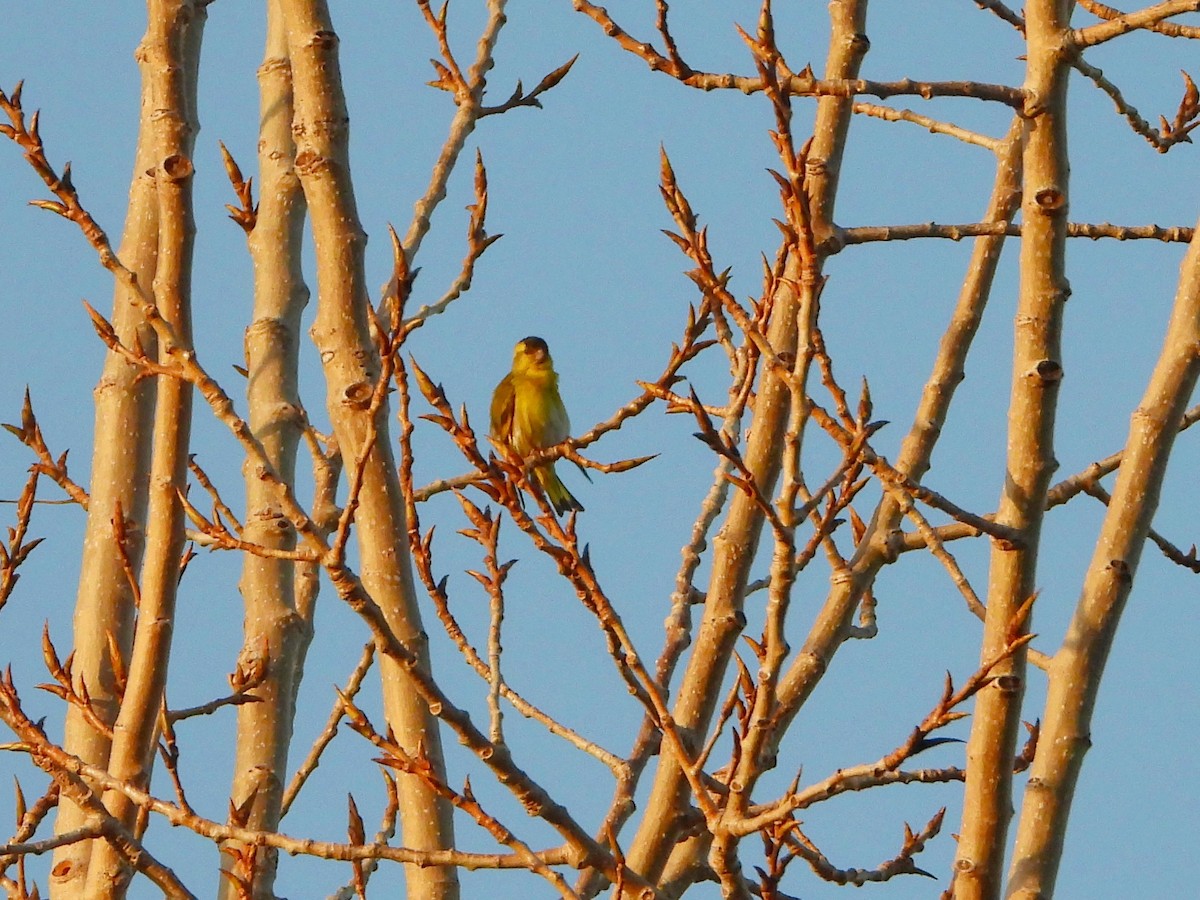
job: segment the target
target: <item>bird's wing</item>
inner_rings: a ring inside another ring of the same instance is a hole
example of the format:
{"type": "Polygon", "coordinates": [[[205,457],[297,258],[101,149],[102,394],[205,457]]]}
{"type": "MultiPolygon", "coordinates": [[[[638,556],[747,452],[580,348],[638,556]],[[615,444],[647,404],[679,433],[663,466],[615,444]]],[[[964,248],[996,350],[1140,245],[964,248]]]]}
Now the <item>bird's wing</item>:
{"type": "Polygon", "coordinates": [[[512,432],[516,394],[511,374],[501,381],[494,391],[490,409],[491,426],[490,431],[491,435],[498,440],[508,443],[512,442],[512,432]]]}
{"type": "Polygon", "coordinates": [[[570,422],[565,406],[558,391],[556,382],[548,389],[546,397],[546,419],[542,433],[541,446],[551,446],[567,439],[570,435],[570,422]]]}

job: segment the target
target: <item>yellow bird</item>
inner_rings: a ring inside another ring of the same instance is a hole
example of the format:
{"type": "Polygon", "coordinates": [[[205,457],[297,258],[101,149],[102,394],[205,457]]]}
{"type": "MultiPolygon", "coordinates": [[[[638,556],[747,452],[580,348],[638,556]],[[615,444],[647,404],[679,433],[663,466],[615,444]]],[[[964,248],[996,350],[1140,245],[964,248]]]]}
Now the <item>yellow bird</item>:
{"type": "MultiPolygon", "coordinates": [[[[523,458],[536,450],[550,447],[567,439],[570,432],[569,418],[558,389],[558,379],[546,342],[539,337],[529,336],[518,342],[515,347],[512,370],[496,387],[491,404],[491,437],[507,445],[523,458]]],[[[532,474],[559,515],[572,510],[582,511],[583,507],[561,482],[551,461],[536,467],[532,474]]]]}

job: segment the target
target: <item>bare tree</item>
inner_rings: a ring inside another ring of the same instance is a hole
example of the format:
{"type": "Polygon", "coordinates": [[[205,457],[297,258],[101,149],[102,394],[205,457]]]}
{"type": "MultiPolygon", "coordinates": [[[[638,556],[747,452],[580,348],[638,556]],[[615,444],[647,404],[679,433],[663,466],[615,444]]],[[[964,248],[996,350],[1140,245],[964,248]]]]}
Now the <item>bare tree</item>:
{"type": "Polygon", "coordinates": [[[555,105],[577,79],[574,57],[512,91],[489,82],[511,12],[503,0],[477,4],[472,59],[463,22],[423,0],[414,3],[437,54],[431,86],[453,102],[444,137],[406,229],[388,228],[391,276],[376,299],[367,282],[366,232],[357,206],[367,177],[353,170],[341,44],[325,0],[267,0],[256,175],[250,178],[222,143],[232,220],[244,231],[254,277],[239,384],[220,376],[192,331],[195,168],[206,0],[149,0],[140,63],[141,115],[125,231],[115,249],[17,87],[0,95],[1,129],[48,191],[32,204],[69,220],[115,283],[111,313],[85,307],[107,354],[97,389],[90,483],[80,484],[44,436],[28,392],[19,424],[5,426],[34,456],[0,555],[0,613],[37,548],[38,489],[51,480],[86,517],[71,652],[46,629],[41,647],[63,735],[31,713],[28,688],[8,671],[0,685],[0,716],[14,738],[0,747],[29,760],[44,787],[31,805],[18,782],[16,828],[0,850],[0,882],[12,898],[51,896],[124,897],[140,876],[171,897],[195,897],[202,867],[161,850],[164,821],[211,851],[223,898],[274,898],[281,853],[326,861],[341,897],[367,897],[380,869],[401,867],[408,897],[457,898],[461,873],[489,869],[496,884],[530,873],[562,896],[677,897],[710,881],[728,898],[787,898],[808,877],[846,886],[931,874],[918,859],[942,832],[946,808],[909,827],[888,860],[840,865],[800,818],[839,796],[896,785],[959,785],[961,817],[946,898],[1048,897],[1053,894],[1102,675],[1147,539],[1193,574],[1200,562],[1152,528],[1176,435],[1200,418],[1190,403],[1200,369],[1200,250],[1191,227],[1072,220],[1068,83],[1105,96],[1136,135],[1162,154],[1185,143],[1200,120],[1200,96],[1188,73],[1176,113],[1152,126],[1088,52],[1129,37],[1196,39],[1200,0],[1168,0],[1130,14],[1089,1],[1030,0],[1020,13],[1000,2],[976,0],[978,28],[1001,30],[1023,44],[1024,83],[863,79],[872,44],[867,0],[833,0],[823,72],[796,62],[812,35],[790,33],[769,0],[745,10],[743,70],[704,71],[662,0],[629,17],[583,0],[570,4],[598,47],[626,50],[650,79],[701,92],[748,94],[757,103],[777,194],[778,243],[764,256],[754,296],[739,298],[726,260],[668,140],[658,160],[670,269],[683,259],[692,299],[659,363],[608,417],[523,458],[484,431],[481,416],[440,382],[447,360],[416,362],[409,339],[467,294],[497,235],[489,232],[488,117],[555,105]],[[1092,448],[1096,464],[1054,482],[1073,240],[1105,240],[1187,245],[1164,340],[1122,448],[1092,448]],[[695,503],[656,658],[613,588],[618,576],[581,537],[587,513],[555,514],[536,469],[560,458],[605,476],[693,463],[612,452],[618,430],[659,411],[693,422],[712,480],[695,503]],[[930,556],[983,629],[953,629],[944,682],[909,685],[929,711],[886,747],[859,746],[827,775],[800,772],[785,741],[822,725],[812,699],[830,671],[855,664],[842,649],[879,636],[877,579],[930,556]],[[897,439],[865,380],[853,396],[838,352],[835,260],[850,267],[870,245],[969,239],[967,266],[928,373],[904,373],[920,390],[912,425],[897,439]],[[596,703],[631,697],[626,736],[599,735],[543,702],[539,683],[518,684],[503,646],[513,546],[545,567],[599,629],[616,688],[596,703]],[[994,178],[976,223],[848,226],[838,222],[837,199],[850,188],[855,119],[911,126],[993,156],[994,178]],[[944,472],[932,464],[1011,242],[1018,267],[1004,458],[996,472],[944,472]],[[240,557],[245,632],[228,693],[187,709],[169,703],[190,674],[172,661],[178,602],[196,546],[240,557]],[[1033,632],[1048,552],[1046,512],[1088,494],[1107,507],[1061,643],[1033,632]],[[360,621],[366,646],[337,691],[302,694],[321,587],[360,621]],[[331,840],[325,821],[298,835],[284,818],[337,754],[370,754],[347,781],[346,840],[331,840]],[[465,240],[446,286],[416,282],[433,220],[460,169],[471,169],[465,240]],[[431,522],[456,530],[473,546],[468,572],[487,600],[484,625],[468,620],[431,522]],[[242,458],[241,479],[194,456],[191,430],[194,413],[222,426],[242,458]],[[203,798],[180,761],[194,752],[233,768],[227,810],[203,798]],[[235,740],[206,744],[177,734],[178,723],[209,715],[237,720],[235,740]],[[916,756],[957,739],[947,727],[970,716],[965,765],[920,765],[916,756]],[[999,134],[950,122],[947,103],[1001,111],[999,134]],[[607,775],[588,784],[595,815],[563,800],[579,761],[607,775]],[[550,763],[504,718],[512,710],[558,741],[550,763]],[[954,499],[983,483],[997,492],[994,508],[954,499]],[[1030,666],[1045,671],[1045,705],[1026,691],[1030,666]],[[324,383],[324,406],[300,390],[305,372],[324,383]],[[311,745],[295,736],[333,705],[311,745]],[[364,799],[381,811],[372,835],[359,806],[364,799]],[[47,877],[31,871],[39,855],[53,854],[47,877]]]}

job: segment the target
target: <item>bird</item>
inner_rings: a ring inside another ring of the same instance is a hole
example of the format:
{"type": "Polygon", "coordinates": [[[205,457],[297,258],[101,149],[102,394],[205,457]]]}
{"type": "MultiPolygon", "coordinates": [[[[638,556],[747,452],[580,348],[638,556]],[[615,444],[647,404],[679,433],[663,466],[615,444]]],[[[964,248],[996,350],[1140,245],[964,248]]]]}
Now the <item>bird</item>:
{"type": "MultiPolygon", "coordinates": [[[[514,348],[512,371],[496,386],[490,407],[491,437],[523,457],[534,451],[555,445],[567,439],[570,432],[569,418],[559,392],[558,379],[546,341],[539,337],[529,336],[519,341],[514,348]]],[[[570,511],[583,511],[583,507],[558,478],[553,460],[537,465],[532,474],[558,514],[563,515],[570,511]]]]}

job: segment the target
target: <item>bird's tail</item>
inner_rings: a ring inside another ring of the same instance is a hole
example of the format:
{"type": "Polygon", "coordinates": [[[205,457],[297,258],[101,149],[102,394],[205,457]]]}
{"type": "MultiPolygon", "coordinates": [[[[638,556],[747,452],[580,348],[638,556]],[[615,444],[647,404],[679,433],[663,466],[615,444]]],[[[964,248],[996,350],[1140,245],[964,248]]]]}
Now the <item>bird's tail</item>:
{"type": "Polygon", "coordinates": [[[537,479],[555,510],[560,515],[564,515],[570,511],[583,511],[584,507],[569,491],[557,476],[553,463],[545,466],[539,467],[536,472],[537,479]]]}

